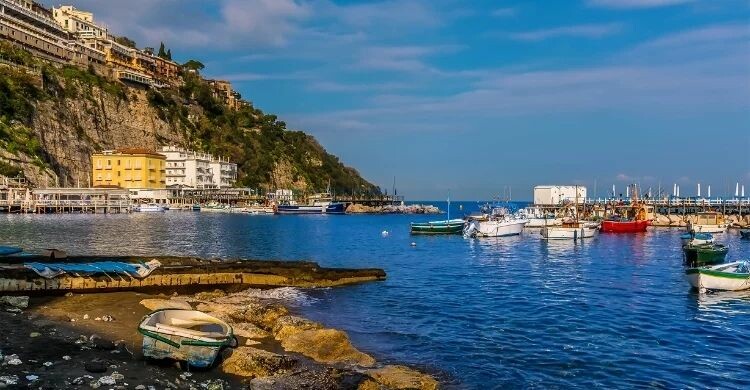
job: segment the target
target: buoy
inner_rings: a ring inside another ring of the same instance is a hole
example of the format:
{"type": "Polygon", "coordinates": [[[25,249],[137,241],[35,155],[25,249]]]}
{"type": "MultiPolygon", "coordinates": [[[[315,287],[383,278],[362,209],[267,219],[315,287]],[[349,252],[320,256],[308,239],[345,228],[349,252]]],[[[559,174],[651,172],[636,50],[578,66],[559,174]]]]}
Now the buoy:
{"type": "Polygon", "coordinates": [[[382,237],[387,237],[389,234],[390,233],[386,230],[385,230],[381,233],[382,237]]]}
{"type": "Polygon", "coordinates": [[[413,241],[410,245],[413,247],[417,246],[416,245],[415,241],[414,243],[413,241]]]}

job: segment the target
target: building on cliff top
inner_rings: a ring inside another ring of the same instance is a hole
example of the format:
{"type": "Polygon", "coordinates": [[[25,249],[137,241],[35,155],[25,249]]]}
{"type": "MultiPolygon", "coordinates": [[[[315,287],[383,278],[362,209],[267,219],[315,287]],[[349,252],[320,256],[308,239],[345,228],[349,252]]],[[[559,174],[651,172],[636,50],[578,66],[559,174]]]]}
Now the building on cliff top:
{"type": "Polygon", "coordinates": [[[103,186],[116,186],[128,189],[162,189],[166,188],[165,173],[165,156],[145,149],[131,148],[105,151],[92,155],[92,182],[94,187],[103,186]]]}
{"type": "Polygon", "coordinates": [[[166,186],[172,188],[189,188],[200,189],[233,187],[237,178],[237,165],[207,153],[197,152],[188,150],[174,146],[163,146],[161,153],[166,156],[166,186]]]}
{"type": "Polygon", "coordinates": [[[42,6],[34,2],[26,0],[0,0],[0,37],[20,46],[37,56],[50,61],[67,63],[73,60],[74,52],[69,45],[70,41],[70,34],[52,18],[52,13],[42,6]]]}

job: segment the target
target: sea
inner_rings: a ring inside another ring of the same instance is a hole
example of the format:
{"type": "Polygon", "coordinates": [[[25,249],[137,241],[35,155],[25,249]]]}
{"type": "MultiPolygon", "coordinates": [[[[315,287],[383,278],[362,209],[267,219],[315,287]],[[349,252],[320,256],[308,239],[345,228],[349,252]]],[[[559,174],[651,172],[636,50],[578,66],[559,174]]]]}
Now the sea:
{"type": "MultiPolygon", "coordinates": [[[[289,260],[312,260],[329,267],[378,267],[386,270],[388,280],[337,288],[269,291],[269,295],[286,301],[298,313],[348,333],[354,345],[384,363],[403,364],[434,374],[447,389],[528,388],[750,388],[750,292],[701,294],[690,289],[684,275],[679,229],[651,228],[643,234],[604,234],[585,242],[544,242],[535,230],[513,237],[468,240],[460,236],[410,236],[409,223],[447,217],[423,215],[337,215],[271,216],[170,211],[165,213],[97,215],[0,215],[0,244],[21,246],[31,251],[55,247],[73,254],[110,255],[190,255],[215,258],[243,258],[289,260]]],[[[727,260],[750,259],[750,240],[741,240],[737,231],[717,235],[717,241],[730,247],[727,260]]],[[[478,202],[452,202],[451,218],[477,210],[478,202]]],[[[425,202],[447,209],[446,202],[425,202]]]]}

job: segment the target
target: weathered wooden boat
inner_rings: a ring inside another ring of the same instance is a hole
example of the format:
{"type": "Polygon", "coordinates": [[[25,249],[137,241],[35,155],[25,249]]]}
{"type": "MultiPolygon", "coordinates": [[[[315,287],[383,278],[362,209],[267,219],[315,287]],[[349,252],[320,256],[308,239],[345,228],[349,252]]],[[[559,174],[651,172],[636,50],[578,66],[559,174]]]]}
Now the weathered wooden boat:
{"type": "Polygon", "coordinates": [[[434,221],[415,223],[410,223],[410,234],[462,234],[465,223],[464,219],[448,219],[450,220],[434,221]]]}
{"type": "Polygon", "coordinates": [[[557,226],[545,227],[541,229],[540,233],[545,240],[577,240],[594,238],[598,233],[599,229],[597,224],[584,223],[578,222],[574,222],[570,223],[565,223],[561,226],[557,226]]]}
{"type": "Polygon", "coordinates": [[[693,268],[686,270],[686,277],[692,287],[701,290],[737,291],[750,289],[750,264],[746,261],[739,261],[730,263],[712,266],[693,268]]]}
{"type": "Polygon", "coordinates": [[[729,249],[723,245],[710,243],[712,244],[694,245],[690,244],[683,246],[683,250],[685,263],[691,266],[696,266],[710,264],[716,264],[724,262],[729,249]]]}
{"type": "Polygon", "coordinates": [[[689,232],[681,235],[680,237],[683,246],[689,244],[698,245],[709,244],[713,242],[713,235],[709,233],[701,233],[689,232]]]}
{"type": "Polygon", "coordinates": [[[740,237],[746,239],[750,239],[750,229],[740,229],[740,237]]]}
{"type": "Polygon", "coordinates": [[[7,256],[17,254],[23,252],[23,249],[19,247],[9,246],[0,246],[0,256],[7,256]]]}
{"type": "Polygon", "coordinates": [[[196,310],[163,309],[155,311],[145,316],[139,325],[138,330],[143,336],[143,356],[155,359],[172,359],[186,362],[189,366],[201,368],[209,367],[213,365],[220,351],[224,348],[237,345],[231,326],[217,318],[196,310]]]}
{"type": "Polygon", "coordinates": [[[687,226],[687,231],[694,231],[697,233],[725,233],[729,225],[726,221],[723,214],[716,212],[702,212],[695,215],[695,221],[688,221],[687,226]]]}

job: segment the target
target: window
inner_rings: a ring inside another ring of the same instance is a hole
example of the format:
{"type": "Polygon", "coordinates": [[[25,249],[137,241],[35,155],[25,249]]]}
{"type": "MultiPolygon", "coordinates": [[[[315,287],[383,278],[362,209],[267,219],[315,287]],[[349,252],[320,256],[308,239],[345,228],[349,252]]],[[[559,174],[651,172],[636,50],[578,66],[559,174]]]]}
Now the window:
{"type": "Polygon", "coordinates": [[[97,160],[97,169],[102,169],[102,160],[97,160]]]}
{"type": "Polygon", "coordinates": [[[120,166],[121,161],[118,159],[117,161],[117,165],[120,166]]]}
{"type": "Polygon", "coordinates": [[[125,161],[125,167],[126,169],[130,169],[131,167],[131,162],[129,159],[125,161]]]}

